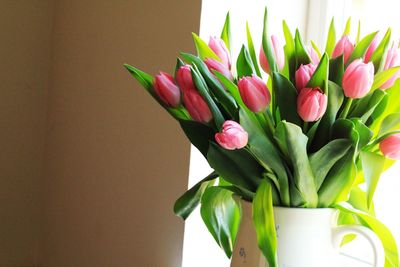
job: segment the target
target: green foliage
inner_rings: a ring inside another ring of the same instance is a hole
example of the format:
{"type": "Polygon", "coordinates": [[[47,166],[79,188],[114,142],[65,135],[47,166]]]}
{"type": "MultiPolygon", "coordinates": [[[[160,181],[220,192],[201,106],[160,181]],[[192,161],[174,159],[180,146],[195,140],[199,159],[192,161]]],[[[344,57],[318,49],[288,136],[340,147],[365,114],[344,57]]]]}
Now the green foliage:
{"type": "Polygon", "coordinates": [[[225,22],[221,33],[221,38],[225,43],[228,49],[231,50],[231,36],[230,19],[230,13],[228,12],[226,16],[225,22]]]}
{"type": "Polygon", "coordinates": [[[250,29],[248,22],[246,24],[246,30],[248,46],[249,53],[256,73],[260,78],[262,77],[261,74],[260,69],[257,63],[257,59],[256,52],[254,46],[252,37],[250,29]]]}
{"type": "Polygon", "coordinates": [[[192,35],[197,52],[199,57],[203,60],[209,58],[211,58],[220,61],[220,59],[214,52],[207,44],[207,43],[202,40],[197,34],[193,33],[192,34],[192,35]]]}
{"type": "Polygon", "coordinates": [[[244,76],[250,76],[254,74],[255,74],[255,70],[253,62],[249,53],[246,47],[243,45],[237,60],[236,66],[237,68],[238,78],[240,78],[244,76]]]}
{"type": "Polygon", "coordinates": [[[329,57],[331,56],[333,51],[336,44],[336,34],[334,22],[334,18],[332,18],[331,22],[329,27],[327,40],[325,48],[325,51],[329,57]]]}

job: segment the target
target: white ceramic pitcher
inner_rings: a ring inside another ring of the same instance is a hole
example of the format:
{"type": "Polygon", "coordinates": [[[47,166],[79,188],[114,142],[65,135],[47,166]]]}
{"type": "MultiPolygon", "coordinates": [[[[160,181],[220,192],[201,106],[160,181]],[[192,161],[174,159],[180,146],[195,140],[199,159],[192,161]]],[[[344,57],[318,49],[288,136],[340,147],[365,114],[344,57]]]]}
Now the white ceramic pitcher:
{"type": "MultiPolygon", "coordinates": [[[[279,267],[337,267],[338,249],[343,237],[348,234],[358,234],[364,236],[371,243],[374,253],[374,267],[384,267],[384,251],[381,242],[373,232],[366,227],[358,226],[336,226],[337,218],[337,211],[333,209],[312,209],[290,208],[275,207],[274,209],[278,246],[278,263],[279,267]]],[[[251,203],[242,201],[242,219],[234,250],[230,267],[268,267],[265,258],[258,248],[255,231],[252,220],[252,210],[251,203]]]]}

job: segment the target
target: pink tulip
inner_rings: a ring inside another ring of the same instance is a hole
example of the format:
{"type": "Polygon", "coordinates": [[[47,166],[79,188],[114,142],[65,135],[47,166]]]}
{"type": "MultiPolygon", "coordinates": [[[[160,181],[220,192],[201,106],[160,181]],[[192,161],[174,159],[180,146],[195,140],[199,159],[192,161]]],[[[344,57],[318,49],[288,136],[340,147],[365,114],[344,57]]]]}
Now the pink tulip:
{"type": "Polygon", "coordinates": [[[303,88],[300,92],[297,99],[297,110],[300,117],[306,122],[311,122],[319,120],[324,114],[326,110],[327,106],[327,96],[318,88],[303,88]]]}
{"type": "Polygon", "coordinates": [[[379,146],[381,151],[383,155],[391,159],[400,160],[400,134],[395,134],[386,138],[382,141],[380,142],[379,146]]]}
{"type": "Polygon", "coordinates": [[[316,51],[312,46],[309,46],[308,51],[309,55],[311,59],[311,61],[314,65],[318,65],[320,61],[320,59],[317,52],[316,51]]]}
{"type": "Polygon", "coordinates": [[[174,107],[178,107],[180,103],[181,97],[181,93],[178,87],[174,82],[173,77],[167,73],[163,72],[159,72],[161,73],[155,76],[154,85],[154,87],[155,91],[159,97],[163,102],[169,106],[174,107]]]}
{"type": "MultiPolygon", "coordinates": [[[[384,70],[386,70],[393,67],[398,66],[400,62],[399,61],[400,58],[398,49],[394,47],[393,47],[388,50],[385,63],[384,66],[384,70]]],[[[397,71],[394,75],[385,82],[380,88],[381,90],[385,90],[393,86],[395,82],[400,76],[400,71],[397,71]]]]}
{"type": "Polygon", "coordinates": [[[372,55],[375,51],[378,45],[379,37],[379,35],[377,34],[372,41],[367,50],[365,54],[364,61],[366,63],[370,61],[372,55]]]}
{"type": "Polygon", "coordinates": [[[354,46],[347,35],[345,35],[339,40],[334,49],[332,56],[333,58],[337,57],[341,55],[344,55],[344,63],[346,64],[352,53],[354,49],[354,46]]]}
{"type": "Polygon", "coordinates": [[[250,77],[245,77],[241,78],[238,82],[238,88],[242,99],[245,104],[251,111],[256,112],[260,112],[265,110],[269,104],[271,99],[270,93],[264,81],[256,76],[254,75],[250,77]]]}
{"type": "Polygon", "coordinates": [[[207,104],[199,93],[195,90],[188,90],[183,92],[183,101],[185,106],[192,118],[196,121],[204,123],[208,123],[212,118],[212,114],[207,104]]]}
{"type": "MultiPolygon", "coordinates": [[[[279,71],[283,69],[285,62],[285,56],[283,47],[280,42],[278,38],[274,35],[272,35],[271,38],[273,51],[276,63],[279,71]]],[[[264,71],[269,74],[271,73],[270,67],[268,61],[264,52],[263,47],[261,47],[259,56],[260,64],[264,71]]]]}
{"type": "Polygon", "coordinates": [[[342,82],[344,92],[345,96],[351,98],[355,99],[357,98],[361,98],[368,94],[370,90],[373,83],[374,77],[374,66],[371,62],[367,63],[363,63],[361,59],[357,59],[350,64],[345,71],[342,82]]]}
{"type": "Polygon", "coordinates": [[[214,71],[214,70],[219,72],[232,81],[234,78],[232,74],[228,68],[225,65],[218,61],[210,58],[208,58],[204,61],[208,68],[211,72],[214,71]]]}
{"type": "Polygon", "coordinates": [[[209,46],[213,51],[221,60],[221,61],[225,66],[227,68],[230,70],[231,69],[231,65],[230,56],[229,52],[226,46],[224,41],[222,39],[215,37],[210,37],[209,44],[208,43],[209,46]]]}
{"type": "Polygon", "coordinates": [[[299,68],[295,73],[295,77],[296,87],[298,91],[298,92],[305,87],[311,78],[315,71],[317,67],[311,63],[306,65],[301,64],[299,68]]]}
{"type": "Polygon", "coordinates": [[[176,75],[176,79],[179,86],[183,92],[185,92],[191,90],[196,90],[196,88],[193,82],[190,66],[188,65],[183,65],[177,70],[176,75]]]}
{"type": "Polygon", "coordinates": [[[240,149],[246,146],[248,142],[248,133],[244,130],[242,126],[236,122],[231,120],[228,120],[223,123],[223,128],[221,133],[216,133],[215,135],[215,139],[218,144],[222,147],[226,149],[231,150],[240,149]]]}

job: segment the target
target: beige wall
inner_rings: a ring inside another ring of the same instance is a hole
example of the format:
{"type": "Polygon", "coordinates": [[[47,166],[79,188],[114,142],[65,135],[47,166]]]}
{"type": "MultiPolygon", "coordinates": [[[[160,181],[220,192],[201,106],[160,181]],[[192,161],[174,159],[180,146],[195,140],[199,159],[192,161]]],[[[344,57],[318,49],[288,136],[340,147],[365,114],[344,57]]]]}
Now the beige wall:
{"type": "Polygon", "coordinates": [[[48,87],[51,49],[52,11],[52,0],[2,0],[0,6],[1,13],[0,18],[0,120],[1,127],[0,134],[0,266],[4,267],[13,266],[23,267],[28,266],[38,266],[40,255],[39,244],[40,239],[41,179],[43,171],[44,139],[46,116],[46,100],[48,87]]]}
{"type": "Polygon", "coordinates": [[[56,5],[54,28],[54,51],[52,65],[52,86],[49,96],[49,114],[47,140],[45,195],[45,218],[44,267],[128,266],[147,267],[180,267],[183,233],[183,222],[172,214],[173,201],[185,190],[187,183],[189,145],[176,124],[123,69],[122,64],[128,62],[153,73],[160,69],[172,71],[178,50],[192,51],[191,32],[199,29],[200,1],[128,0],[59,0],[56,5]]]}

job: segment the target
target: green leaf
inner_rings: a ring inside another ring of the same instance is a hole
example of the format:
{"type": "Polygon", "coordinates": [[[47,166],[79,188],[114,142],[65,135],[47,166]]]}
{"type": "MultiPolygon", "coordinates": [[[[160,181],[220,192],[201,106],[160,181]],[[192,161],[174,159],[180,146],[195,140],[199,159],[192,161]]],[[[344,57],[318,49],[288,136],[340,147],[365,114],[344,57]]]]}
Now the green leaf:
{"type": "Polygon", "coordinates": [[[299,192],[300,192],[304,202],[303,206],[309,208],[313,208],[317,206],[318,201],[318,197],[315,182],[315,178],[311,168],[307,153],[307,143],[308,139],[306,135],[303,134],[302,129],[298,126],[288,122],[282,121],[278,124],[276,132],[279,133],[275,135],[286,147],[293,171],[293,175],[294,183],[299,192]]]}
{"type": "Polygon", "coordinates": [[[322,53],[320,52],[319,48],[315,42],[311,40],[312,41],[310,41],[313,48],[317,54],[320,59],[322,57],[322,53]]]}
{"type": "Polygon", "coordinates": [[[319,65],[318,66],[310,80],[307,84],[307,87],[314,87],[312,88],[318,87],[326,94],[328,94],[328,88],[329,68],[329,60],[327,54],[325,53],[320,61],[319,65]]]}
{"type": "Polygon", "coordinates": [[[317,190],[319,190],[321,186],[324,181],[326,176],[335,163],[344,156],[351,147],[351,143],[346,139],[337,139],[330,142],[323,147],[318,151],[310,156],[309,161],[310,159],[310,165],[314,174],[315,178],[315,182],[317,190]]]}
{"type": "Polygon", "coordinates": [[[391,29],[389,28],[386,33],[381,42],[377,47],[371,57],[371,62],[373,62],[375,70],[375,73],[377,73],[382,70],[384,63],[383,57],[387,50],[390,42],[391,34],[391,29]]]}
{"type": "Polygon", "coordinates": [[[215,240],[224,251],[228,258],[231,257],[234,244],[235,244],[236,238],[240,223],[241,213],[240,208],[232,197],[232,192],[223,188],[215,187],[210,187],[205,190],[201,199],[201,208],[200,210],[202,219],[215,240]]]}
{"type": "Polygon", "coordinates": [[[353,160],[354,154],[354,149],[352,149],[347,152],[345,156],[335,164],[329,172],[324,181],[321,187],[318,192],[319,198],[319,202],[318,207],[330,207],[335,204],[348,200],[350,192],[352,188],[356,175],[356,165],[353,160]]]}
{"type": "Polygon", "coordinates": [[[350,35],[351,27],[351,17],[349,17],[346,23],[346,25],[343,33],[342,36],[350,35]]]}
{"type": "Polygon", "coordinates": [[[258,245],[261,251],[267,260],[270,267],[278,267],[277,250],[277,236],[275,228],[274,215],[273,210],[272,193],[271,184],[265,180],[263,180],[260,185],[256,193],[253,203],[253,220],[256,232],[257,237],[258,245]]]}
{"type": "Polygon", "coordinates": [[[250,55],[248,51],[244,45],[243,45],[239,55],[236,63],[238,78],[240,78],[244,76],[250,76],[254,74],[255,72],[254,65],[250,55]]]}
{"type": "Polygon", "coordinates": [[[222,32],[221,33],[221,38],[225,43],[228,49],[231,50],[231,37],[230,20],[230,13],[228,12],[226,16],[226,17],[222,32]]]}
{"type": "Polygon", "coordinates": [[[245,149],[235,150],[227,150],[212,142],[210,142],[210,146],[208,152],[207,159],[211,167],[218,173],[227,181],[236,186],[241,187],[254,193],[258,185],[261,180],[263,169],[262,168],[245,149]]]}
{"type": "Polygon", "coordinates": [[[356,38],[355,43],[358,44],[360,40],[361,30],[361,22],[359,19],[358,24],[358,28],[356,38]]]}
{"type": "Polygon", "coordinates": [[[364,122],[365,123],[372,114],[382,100],[385,96],[386,94],[384,91],[380,90],[375,90],[370,94],[365,97],[358,100],[355,105],[355,108],[350,112],[349,117],[356,117],[361,118],[362,122],[364,122]]]}
{"type": "Polygon", "coordinates": [[[203,124],[195,121],[183,120],[179,120],[180,125],[185,134],[192,144],[206,157],[207,157],[207,153],[209,145],[210,140],[214,140],[215,131],[211,128],[206,125],[203,124]]]}
{"type": "Polygon", "coordinates": [[[349,64],[356,59],[363,58],[368,48],[378,32],[376,31],[366,36],[359,42],[358,42],[349,58],[348,63],[349,64]]]}
{"type": "Polygon", "coordinates": [[[184,193],[181,197],[176,200],[174,207],[174,213],[178,216],[185,220],[192,212],[198,205],[203,194],[206,189],[214,184],[215,180],[218,176],[217,172],[213,172],[210,174],[195,185],[190,189],[184,193]]]}
{"type": "Polygon", "coordinates": [[[156,99],[158,99],[153,87],[153,80],[154,80],[152,76],[128,64],[124,64],[124,66],[139,83],[156,99]]]}
{"type": "Polygon", "coordinates": [[[361,164],[362,162],[362,168],[366,184],[367,192],[367,201],[369,207],[372,202],[373,196],[380,177],[383,171],[384,171],[385,157],[375,153],[362,151],[360,154],[361,164]]]}
{"type": "Polygon", "coordinates": [[[342,80],[344,73],[344,59],[343,54],[333,59],[330,59],[329,64],[329,80],[336,83],[336,84],[340,85],[342,84],[342,80]]]}
{"type": "Polygon", "coordinates": [[[287,174],[282,159],[279,154],[279,153],[272,140],[269,139],[256,120],[253,113],[248,113],[241,109],[239,112],[240,116],[240,122],[241,126],[245,129],[249,136],[249,149],[256,158],[261,165],[267,170],[273,170],[276,174],[278,178],[279,184],[279,188],[282,204],[286,206],[290,206],[290,198],[288,180],[287,174]]]}
{"type": "Polygon", "coordinates": [[[334,22],[334,18],[332,18],[329,29],[328,34],[325,50],[325,51],[328,55],[330,58],[332,55],[332,53],[336,44],[336,34],[334,22]]]}
{"type": "Polygon", "coordinates": [[[311,63],[311,60],[306,49],[303,41],[300,34],[298,29],[296,29],[294,43],[295,41],[295,46],[296,66],[296,70],[301,64],[305,65],[311,63]]]}
{"type": "Polygon", "coordinates": [[[373,84],[371,90],[375,90],[379,88],[388,80],[400,70],[400,66],[396,66],[398,67],[393,67],[386,70],[380,72],[375,75],[373,84]]]}
{"type": "Polygon", "coordinates": [[[382,243],[385,251],[385,267],[395,267],[399,266],[399,259],[397,247],[396,242],[393,236],[387,227],[385,226],[378,220],[374,217],[368,214],[358,210],[354,208],[350,205],[346,203],[341,204],[336,206],[340,211],[355,215],[360,221],[362,225],[370,229],[378,236],[382,243]]]}
{"type": "Polygon", "coordinates": [[[192,34],[192,35],[195,45],[198,55],[202,60],[204,60],[208,58],[211,58],[216,60],[221,61],[221,60],[215,53],[207,44],[207,43],[202,40],[197,34],[193,33],[192,34]]]}
{"type": "Polygon", "coordinates": [[[252,59],[253,65],[255,69],[256,74],[261,78],[262,76],[259,68],[256,54],[255,50],[251,33],[250,28],[248,22],[246,24],[246,28],[248,47],[249,51],[251,59],[252,59]]]}
{"type": "Polygon", "coordinates": [[[280,73],[274,72],[272,76],[272,81],[275,95],[275,99],[276,103],[279,108],[281,119],[300,125],[303,123],[297,112],[297,91],[293,84],[284,76],[280,73]]]}
{"type": "Polygon", "coordinates": [[[344,138],[350,140],[355,148],[359,145],[358,144],[360,138],[358,132],[356,131],[354,122],[348,119],[339,119],[337,120],[336,120],[332,127],[331,134],[332,132],[332,139],[339,139],[344,138]]]}
{"type": "Polygon", "coordinates": [[[285,67],[288,69],[289,76],[288,77],[288,78],[293,80],[296,69],[296,68],[295,45],[293,37],[291,32],[285,20],[283,20],[283,31],[286,43],[284,49],[287,63],[285,67]]]}
{"type": "Polygon", "coordinates": [[[396,112],[398,113],[393,113],[387,116],[382,122],[381,127],[379,131],[378,136],[382,136],[393,131],[398,130],[400,129],[400,112],[396,112]]]}
{"type": "Polygon", "coordinates": [[[191,66],[191,72],[193,81],[196,87],[208,105],[210,109],[217,128],[221,130],[223,124],[225,120],[222,114],[209,92],[205,81],[201,75],[196,65],[191,66]]]}
{"type": "Polygon", "coordinates": [[[216,76],[227,90],[228,90],[236,102],[241,108],[246,109],[248,110],[241,97],[237,85],[232,81],[226,77],[222,74],[218,72],[214,72],[214,73],[216,76]]]}
{"type": "Polygon", "coordinates": [[[361,149],[368,144],[373,136],[373,132],[360,120],[362,119],[355,118],[351,118],[353,119],[349,119],[354,123],[354,130],[357,131],[359,138],[358,145],[358,149],[361,149]]]}
{"type": "Polygon", "coordinates": [[[265,54],[270,67],[271,73],[277,71],[278,71],[274,54],[270,41],[268,33],[268,13],[267,8],[265,8],[263,25],[263,29],[262,42],[263,50],[265,54]]]}

